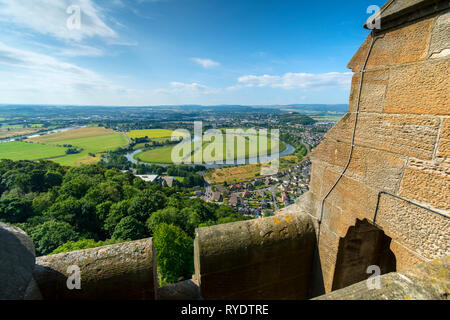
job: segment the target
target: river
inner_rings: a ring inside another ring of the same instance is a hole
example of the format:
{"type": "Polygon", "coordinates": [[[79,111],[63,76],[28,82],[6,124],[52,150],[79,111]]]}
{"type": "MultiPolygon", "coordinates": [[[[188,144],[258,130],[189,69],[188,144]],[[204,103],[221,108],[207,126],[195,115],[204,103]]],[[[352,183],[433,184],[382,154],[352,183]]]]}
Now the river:
{"type": "MultiPolygon", "coordinates": [[[[208,169],[215,169],[225,167],[255,163],[262,162],[267,162],[276,158],[285,156],[293,154],[295,152],[295,148],[291,145],[285,142],[286,147],[285,150],[280,153],[264,157],[252,157],[245,159],[245,163],[241,163],[236,159],[233,164],[201,164],[208,169]]],[[[172,164],[145,163],[137,161],[134,157],[145,150],[140,149],[129,153],[125,155],[128,160],[129,161],[135,164],[139,164],[152,165],[152,164],[162,166],[167,166],[172,164]]],[[[190,165],[196,165],[194,164],[187,164],[190,165]]]]}
{"type": "Polygon", "coordinates": [[[87,126],[72,126],[74,127],[69,127],[57,129],[50,130],[41,132],[36,134],[26,135],[15,137],[3,139],[0,139],[0,143],[10,142],[14,141],[18,139],[22,139],[22,140],[26,139],[30,139],[44,135],[60,132],[63,132],[75,129],[85,128],[87,126]]]}

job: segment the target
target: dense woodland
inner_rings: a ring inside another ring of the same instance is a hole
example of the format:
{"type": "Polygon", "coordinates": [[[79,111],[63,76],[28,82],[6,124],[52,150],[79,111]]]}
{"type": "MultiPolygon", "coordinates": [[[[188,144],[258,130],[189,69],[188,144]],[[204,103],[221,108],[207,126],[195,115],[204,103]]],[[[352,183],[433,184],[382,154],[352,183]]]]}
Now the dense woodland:
{"type": "MultiPolygon", "coordinates": [[[[0,160],[0,221],[18,226],[29,234],[35,243],[37,255],[44,255],[94,247],[131,240],[154,237],[154,244],[157,251],[157,259],[162,283],[174,282],[181,277],[190,277],[193,270],[193,241],[195,228],[205,226],[243,220],[245,219],[230,207],[207,203],[200,199],[190,199],[180,186],[165,189],[158,184],[148,183],[128,172],[124,173],[117,169],[109,169],[103,166],[91,165],[72,168],[66,168],[48,160],[39,162],[0,160]]],[[[174,174],[182,174],[181,169],[171,168],[174,174]]]]}

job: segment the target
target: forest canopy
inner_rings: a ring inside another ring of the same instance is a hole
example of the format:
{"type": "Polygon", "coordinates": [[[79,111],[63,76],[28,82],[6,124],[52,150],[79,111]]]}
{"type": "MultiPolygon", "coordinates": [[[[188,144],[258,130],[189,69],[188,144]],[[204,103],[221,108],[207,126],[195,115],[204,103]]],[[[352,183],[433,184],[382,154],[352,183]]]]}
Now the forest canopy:
{"type": "MultiPolygon", "coordinates": [[[[232,208],[206,202],[198,198],[190,199],[186,190],[179,187],[163,187],[158,184],[146,182],[130,173],[97,165],[86,165],[69,169],[49,161],[40,162],[0,160],[0,221],[18,226],[26,232],[35,243],[37,255],[45,255],[95,247],[131,240],[153,237],[157,248],[164,248],[163,252],[158,252],[158,264],[161,268],[161,278],[167,282],[175,281],[180,276],[188,277],[192,269],[192,247],[195,228],[247,219],[232,208]]],[[[169,168],[173,173],[182,174],[175,168],[169,168]]]]}

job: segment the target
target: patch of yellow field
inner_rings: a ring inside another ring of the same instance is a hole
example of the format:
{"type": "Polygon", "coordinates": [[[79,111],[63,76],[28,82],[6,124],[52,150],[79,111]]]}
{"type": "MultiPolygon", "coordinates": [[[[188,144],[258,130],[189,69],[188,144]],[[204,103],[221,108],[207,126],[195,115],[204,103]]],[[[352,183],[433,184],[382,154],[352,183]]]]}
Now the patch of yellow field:
{"type": "MultiPolygon", "coordinates": [[[[133,130],[127,133],[128,137],[133,138],[131,139],[147,137],[150,139],[155,138],[170,138],[174,132],[173,130],[163,129],[146,129],[142,130],[133,130]]],[[[177,133],[174,135],[180,137],[184,135],[179,133],[177,133]]]]}

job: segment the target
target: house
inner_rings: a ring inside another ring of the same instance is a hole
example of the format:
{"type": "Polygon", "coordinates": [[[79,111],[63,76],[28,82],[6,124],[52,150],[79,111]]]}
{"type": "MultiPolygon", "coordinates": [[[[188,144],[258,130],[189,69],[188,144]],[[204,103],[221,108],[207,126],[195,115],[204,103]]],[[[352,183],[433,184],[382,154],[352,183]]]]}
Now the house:
{"type": "Polygon", "coordinates": [[[244,191],[242,195],[242,198],[247,199],[251,197],[251,193],[247,191],[244,191]]]}
{"type": "Polygon", "coordinates": [[[198,190],[195,191],[195,196],[197,197],[201,197],[202,195],[202,191],[198,190]]]}
{"type": "Polygon", "coordinates": [[[136,177],[138,177],[142,179],[143,181],[148,182],[157,183],[161,181],[161,179],[159,175],[136,175],[136,177]]]}
{"type": "Polygon", "coordinates": [[[166,177],[162,177],[162,186],[167,187],[172,187],[173,185],[174,179],[176,178],[167,176],[166,177]]]}
{"type": "Polygon", "coordinates": [[[216,188],[216,190],[222,194],[225,193],[228,195],[228,191],[227,188],[226,188],[222,185],[218,185],[214,188],[216,188]]]}
{"type": "Polygon", "coordinates": [[[263,181],[260,179],[256,179],[254,182],[254,186],[259,186],[263,184],[263,181]]]}
{"type": "Polygon", "coordinates": [[[242,201],[240,197],[236,194],[234,194],[230,197],[229,202],[229,204],[234,207],[236,207],[240,205],[241,205],[242,201]]]}
{"type": "Polygon", "coordinates": [[[217,192],[213,192],[211,196],[211,201],[218,202],[223,202],[223,198],[222,193],[215,191],[217,192]]]}

